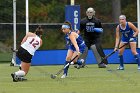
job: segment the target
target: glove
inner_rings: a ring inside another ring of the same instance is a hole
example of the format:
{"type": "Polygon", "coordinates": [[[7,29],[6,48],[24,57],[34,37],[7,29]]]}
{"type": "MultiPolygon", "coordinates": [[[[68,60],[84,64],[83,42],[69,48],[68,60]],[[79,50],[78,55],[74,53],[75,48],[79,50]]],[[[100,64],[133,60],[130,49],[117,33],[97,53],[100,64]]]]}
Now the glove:
{"type": "Polygon", "coordinates": [[[99,33],[103,33],[103,29],[101,28],[94,28],[94,31],[99,33]]]}

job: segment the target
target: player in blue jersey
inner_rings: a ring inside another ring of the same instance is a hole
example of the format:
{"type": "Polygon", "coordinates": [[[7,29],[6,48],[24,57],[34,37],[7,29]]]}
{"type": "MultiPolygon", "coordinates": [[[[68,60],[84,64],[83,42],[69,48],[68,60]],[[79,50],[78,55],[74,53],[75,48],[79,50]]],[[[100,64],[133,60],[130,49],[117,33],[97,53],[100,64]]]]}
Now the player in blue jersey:
{"type": "MultiPolygon", "coordinates": [[[[139,32],[137,28],[130,22],[128,22],[126,21],[126,17],[125,15],[121,15],[120,14],[119,19],[120,24],[117,26],[116,31],[116,41],[114,50],[115,50],[119,49],[117,48],[127,43],[129,43],[131,50],[135,58],[137,63],[138,63],[138,70],[140,70],[140,58],[138,52],[137,53],[136,48],[137,38],[136,38],[139,32]],[[122,34],[120,38],[120,33],[122,34]]],[[[123,53],[125,49],[125,47],[124,47],[120,49],[119,50],[119,54],[120,66],[116,69],[120,70],[124,70],[124,66],[123,63],[124,65],[123,58],[123,53]]]]}
{"type": "MultiPolygon", "coordinates": [[[[79,68],[82,64],[84,60],[82,59],[78,60],[79,56],[84,52],[86,46],[84,41],[83,41],[82,37],[72,30],[72,27],[70,22],[67,21],[63,23],[65,24],[62,25],[62,30],[64,34],[65,32],[65,37],[67,44],[68,51],[67,52],[66,60],[65,65],[69,62],[71,62],[69,61],[77,55],[78,55],[77,59],[76,57],[74,61],[69,64],[78,64],[79,66],[79,68]]],[[[62,76],[61,77],[61,78],[65,78],[67,75],[69,66],[67,66],[64,70],[64,72],[62,76]]]]}

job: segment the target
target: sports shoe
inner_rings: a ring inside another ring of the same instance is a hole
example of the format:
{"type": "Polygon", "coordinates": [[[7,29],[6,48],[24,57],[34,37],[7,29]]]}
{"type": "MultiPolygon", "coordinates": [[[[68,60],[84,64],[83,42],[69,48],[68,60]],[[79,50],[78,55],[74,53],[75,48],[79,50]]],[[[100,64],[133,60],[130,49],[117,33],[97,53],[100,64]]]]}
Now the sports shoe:
{"type": "Polygon", "coordinates": [[[16,75],[14,74],[16,73],[12,73],[11,75],[13,79],[13,82],[18,82],[18,79],[16,75]]]}
{"type": "Polygon", "coordinates": [[[23,77],[19,77],[18,80],[19,81],[27,81],[27,79],[23,77]]]}
{"type": "Polygon", "coordinates": [[[66,74],[64,74],[60,77],[62,78],[66,78],[67,77],[66,74]]]}
{"type": "Polygon", "coordinates": [[[140,66],[139,65],[137,69],[140,70],[140,66]]]}
{"type": "Polygon", "coordinates": [[[124,67],[120,66],[116,69],[119,70],[124,70],[124,67]]]}
{"type": "Polygon", "coordinates": [[[101,68],[106,68],[108,66],[106,64],[102,63],[98,64],[98,67],[101,68]]]}

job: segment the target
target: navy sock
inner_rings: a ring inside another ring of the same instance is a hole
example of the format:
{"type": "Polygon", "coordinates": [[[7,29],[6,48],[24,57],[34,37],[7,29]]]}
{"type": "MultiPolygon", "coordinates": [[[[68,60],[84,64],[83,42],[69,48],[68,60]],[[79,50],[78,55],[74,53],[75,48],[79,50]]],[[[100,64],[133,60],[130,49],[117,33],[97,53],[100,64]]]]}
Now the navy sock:
{"type": "Polygon", "coordinates": [[[140,59],[139,54],[138,54],[134,55],[134,56],[139,67],[140,65],[140,59]]]}
{"type": "Polygon", "coordinates": [[[119,55],[120,65],[122,67],[124,67],[124,63],[123,65],[124,62],[123,59],[123,55],[119,55]]]}
{"type": "MultiPolygon", "coordinates": [[[[62,74],[65,74],[67,76],[69,66],[68,66],[64,69],[64,73],[62,74]]],[[[69,61],[66,61],[64,65],[64,66],[68,64],[69,61]]]]}

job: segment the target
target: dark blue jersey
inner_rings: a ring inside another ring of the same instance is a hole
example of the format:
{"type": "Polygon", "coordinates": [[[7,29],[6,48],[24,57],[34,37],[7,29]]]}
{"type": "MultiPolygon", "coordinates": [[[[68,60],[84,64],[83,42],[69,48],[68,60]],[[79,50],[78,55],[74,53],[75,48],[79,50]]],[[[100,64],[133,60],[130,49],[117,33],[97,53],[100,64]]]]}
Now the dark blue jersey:
{"type": "Polygon", "coordinates": [[[122,38],[128,38],[133,37],[134,32],[129,26],[127,21],[126,23],[126,27],[124,29],[120,26],[122,25],[119,25],[119,29],[122,34],[122,38]]]}
{"type": "MultiPolygon", "coordinates": [[[[69,36],[71,33],[70,31],[67,35],[66,33],[65,39],[68,45],[73,45],[69,37],[69,36]]],[[[78,36],[76,39],[78,46],[82,44],[83,42],[84,44],[84,42],[83,38],[79,35],[78,36]]]]}
{"type": "Polygon", "coordinates": [[[130,38],[132,38],[134,34],[134,32],[129,26],[127,21],[126,24],[125,28],[122,28],[121,24],[119,24],[119,30],[122,34],[121,40],[124,42],[128,42],[130,38]]]}
{"type": "MultiPolygon", "coordinates": [[[[77,36],[76,41],[81,53],[83,53],[85,49],[85,43],[83,39],[79,34],[78,37],[77,36]]],[[[70,49],[74,51],[76,51],[75,48],[70,39],[69,36],[71,33],[70,31],[67,35],[66,33],[65,39],[67,43],[68,49],[70,49]]]]}

